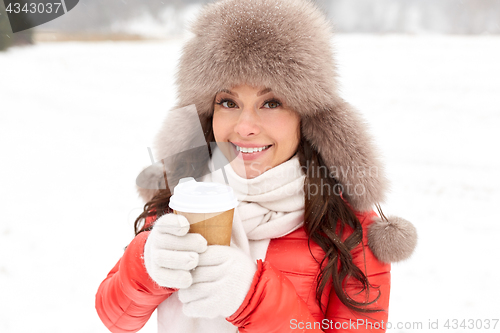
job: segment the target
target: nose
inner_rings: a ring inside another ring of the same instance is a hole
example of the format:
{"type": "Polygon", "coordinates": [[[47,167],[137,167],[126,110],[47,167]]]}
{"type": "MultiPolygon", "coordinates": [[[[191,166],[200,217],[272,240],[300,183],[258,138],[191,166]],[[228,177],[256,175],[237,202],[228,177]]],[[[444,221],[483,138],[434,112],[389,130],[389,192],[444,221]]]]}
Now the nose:
{"type": "Polygon", "coordinates": [[[257,112],[251,107],[244,107],[240,114],[237,122],[234,129],[236,133],[237,133],[242,137],[254,136],[260,133],[260,129],[259,118],[257,112]]]}

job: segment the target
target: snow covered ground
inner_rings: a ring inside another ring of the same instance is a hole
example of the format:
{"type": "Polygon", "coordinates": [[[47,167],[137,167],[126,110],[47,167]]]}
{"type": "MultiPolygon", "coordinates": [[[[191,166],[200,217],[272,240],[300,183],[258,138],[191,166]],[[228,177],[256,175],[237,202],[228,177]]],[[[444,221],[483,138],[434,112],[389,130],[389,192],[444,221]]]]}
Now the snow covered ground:
{"type": "MultiPolygon", "coordinates": [[[[133,222],[143,206],[134,189],[135,178],[139,171],[150,163],[148,152],[160,123],[175,102],[173,78],[182,40],[155,42],[113,43],[48,43],[11,49],[0,55],[0,204],[0,332],[74,333],[107,332],[94,311],[94,296],[98,286],[118,259],[133,236],[133,222]]],[[[500,36],[467,37],[375,35],[339,35],[335,39],[343,96],[362,111],[370,125],[387,165],[392,191],[383,207],[386,213],[403,216],[414,223],[419,233],[418,249],[409,261],[393,265],[390,321],[394,328],[388,332],[420,332],[455,331],[444,327],[446,319],[469,320],[500,319],[498,308],[500,272],[500,220],[497,214],[500,197],[499,156],[500,130],[500,36]],[[437,321],[440,329],[429,329],[429,321],[437,321]]],[[[141,332],[156,332],[155,315],[141,332]]],[[[499,322],[496,328],[482,331],[500,331],[499,322]]]]}

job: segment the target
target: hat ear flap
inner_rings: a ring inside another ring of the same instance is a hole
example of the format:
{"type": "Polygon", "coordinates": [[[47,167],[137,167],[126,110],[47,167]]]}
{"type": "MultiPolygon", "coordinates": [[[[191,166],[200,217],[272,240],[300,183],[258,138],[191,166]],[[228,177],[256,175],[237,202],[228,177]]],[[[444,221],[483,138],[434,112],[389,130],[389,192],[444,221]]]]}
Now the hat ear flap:
{"type": "Polygon", "coordinates": [[[343,196],[352,206],[357,211],[370,211],[376,202],[383,202],[385,190],[388,186],[380,161],[376,158],[377,152],[362,118],[354,108],[348,103],[339,99],[338,103],[316,111],[313,116],[302,116],[302,134],[318,152],[329,170],[331,176],[337,179],[340,183],[343,196]]]}

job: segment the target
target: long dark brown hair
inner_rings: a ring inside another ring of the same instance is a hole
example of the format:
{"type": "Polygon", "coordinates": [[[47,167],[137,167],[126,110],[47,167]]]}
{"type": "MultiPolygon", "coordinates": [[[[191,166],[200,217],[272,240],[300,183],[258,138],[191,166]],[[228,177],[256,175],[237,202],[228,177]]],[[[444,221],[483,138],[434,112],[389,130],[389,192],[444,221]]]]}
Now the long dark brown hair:
{"type": "Polygon", "coordinates": [[[353,263],[351,251],[359,245],[364,246],[362,242],[363,236],[363,229],[359,220],[353,210],[342,197],[341,184],[334,178],[330,176],[326,165],[317,151],[312,147],[308,141],[302,138],[297,152],[302,169],[306,174],[304,187],[305,197],[305,206],[304,225],[309,238],[309,244],[312,240],[321,247],[325,254],[320,263],[321,268],[316,288],[316,298],[321,307],[321,297],[326,284],[330,281],[340,301],[350,309],[360,312],[369,313],[381,311],[381,309],[369,308],[367,307],[377,301],[380,296],[380,290],[374,299],[370,302],[370,289],[373,289],[363,271],[353,263]],[[358,294],[365,292],[365,302],[357,302],[347,294],[344,288],[344,283],[349,279],[355,279],[360,283],[361,289],[358,294]],[[343,236],[346,231],[346,225],[353,231],[348,237],[342,240],[343,236]],[[314,191],[309,190],[314,187],[314,191]]]}
{"type": "MultiPolygon", "coordinates": [[[[304,225],[309,240],[319,245],[325,253],[324,257],[319,260],[315,258],[321,267],[316,286],[316,298],[323,311],[321,299],[325,286],[330,282],[341,302],[350,309],[358,312],[369,313],[381,311],[381,309],[368,308],[380,298],[380,290],[374,300],[369,294],[372,287],[363,271],[353,263],[351,251],[359,245],[363,246],[363,229],[359,220],[353,210],[344,200],[341,195],[341,187],[337,180],[329,175],[328,170],[319,153],[310,144],[307,140],[301,137],[297,153],[302,169],[306,175],[304,186],[305,198],[305,206],[304,225]],[[355,301],[344,289],[345,282],[350,279],[358,280],[361,289],[359,293],[365,292],[365,302],[355,301]],[[346,230],[351,228],[352,232],[346,239],[342,240],[346,230]],[[316,191],[309,191],[313,184],[316,191]]],[[[165,189],[158,190],[152,199],[145,204],[143,212],[139,215],[134,224],[135,234],[152,229],[153,224],[145,222],[172,211],[168,206],[171,195],[167,185],[165,189]]],[[[207,117],[201,121],[207,143],[214,141],[212,126],[212,117],[207,117]]],[[[201,167],[207,161],[196,161],[196,155],[190,163],[196,163],[201,167]]]]}

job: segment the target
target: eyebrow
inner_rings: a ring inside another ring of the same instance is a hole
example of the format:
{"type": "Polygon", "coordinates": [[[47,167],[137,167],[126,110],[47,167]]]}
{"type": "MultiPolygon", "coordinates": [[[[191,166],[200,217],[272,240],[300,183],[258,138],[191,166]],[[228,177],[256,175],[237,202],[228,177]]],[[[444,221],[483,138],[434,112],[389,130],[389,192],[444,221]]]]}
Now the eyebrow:
{"type": "Polygon", "coordinates": [[[257,96],[260,96],[265,94],[271,91],[273,89],[269,88],[266,88],[264,89],[257,94],[257,96]]]}
{"type": "MultiPolygon", "coordinates": [[[[261,91],[257,93],[257,96],[260,96],[265,94],[273,90],[270,88],[266,88],[261,91]]],[[[234,93],[229,90],[225,89],[222,89],[218,92],[224,92],[236,97],[238,97],[238,94],[236,93],[234,93]]]]}

